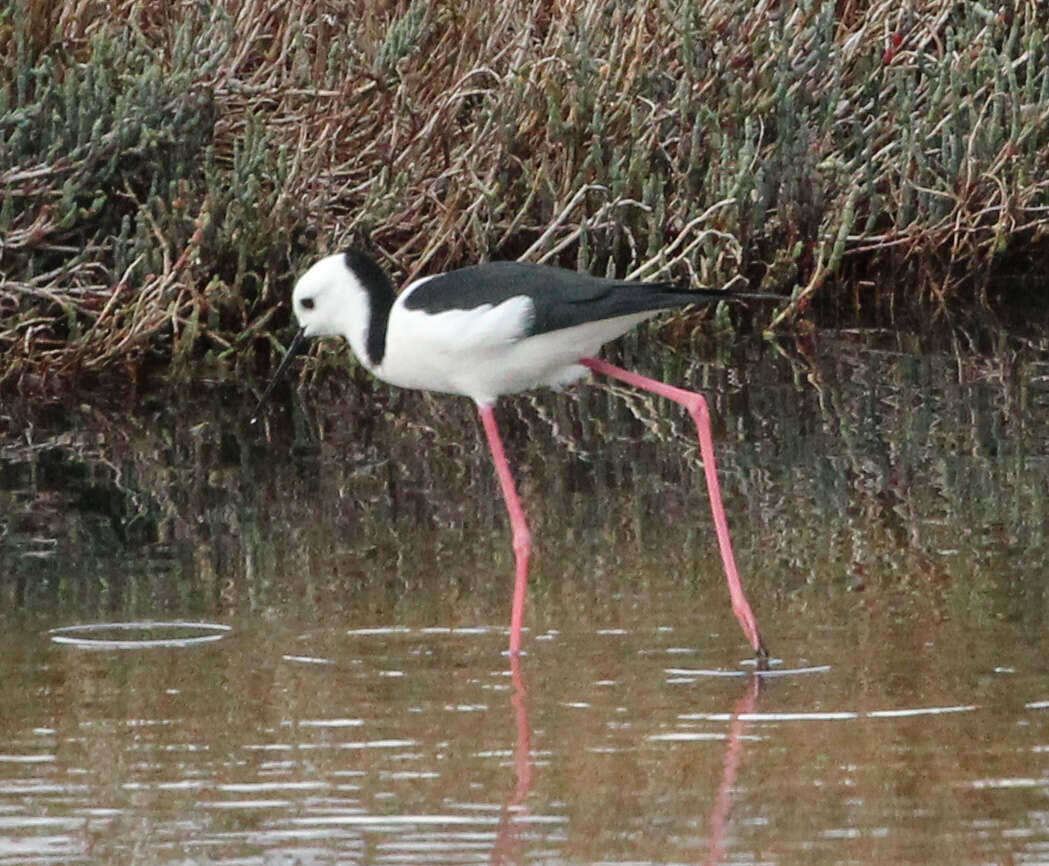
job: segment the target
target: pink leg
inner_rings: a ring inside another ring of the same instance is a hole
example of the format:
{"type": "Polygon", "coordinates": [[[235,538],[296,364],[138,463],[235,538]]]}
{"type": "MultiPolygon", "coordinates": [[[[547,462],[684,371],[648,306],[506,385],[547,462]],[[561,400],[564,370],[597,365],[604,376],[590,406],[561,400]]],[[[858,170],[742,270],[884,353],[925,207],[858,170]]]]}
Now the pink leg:
{"type": "Polygon", "coordinates": [[[487,437],[495,466],[511,521],[513,542],[516,561],[516,576],[512,607],[509,653],[514,656],[520,652],[523,615],[527,584],[528,563],[531,550],[531,539],[525,516],[517,494],[514,482],[506,457],[492,406],[485,404],[477,404],[487,437]]]}
{"type": "Polygon", "coordinates": [[[737,571],[727,525],[716,467],[709,412],[705,398],[700,394],[671,386],[615,366],[599,359],[585,358],[579,362],[594,371],[620,380],[674,401],[686,408],[696,424],[710,501],[720,549],[726,574],[733,610],[747,638],[761,662],[769,656],[758,630],[756,619],[746,598],[737,571]]]}

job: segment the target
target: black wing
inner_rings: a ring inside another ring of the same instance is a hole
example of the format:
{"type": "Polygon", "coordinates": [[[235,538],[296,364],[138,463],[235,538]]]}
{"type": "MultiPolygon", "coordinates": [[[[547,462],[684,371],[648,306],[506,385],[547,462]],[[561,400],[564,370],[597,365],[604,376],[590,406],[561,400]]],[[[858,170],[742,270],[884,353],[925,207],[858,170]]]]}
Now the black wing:
{"type": "Polygon", "coordinates": [[[589,322],[655,310],[680,307],[733,296],[725,291],[692,290],[665,283],[648,283],[608,279],[556,267],[522,262],[493,262],[452,271],[437,276],[416,287],[405,300],[404,307],[433,313],[498,304],[515,297],[528,297],[533,303],[534,317],[526,333],[532,335],[568,328],[589,322]]]}

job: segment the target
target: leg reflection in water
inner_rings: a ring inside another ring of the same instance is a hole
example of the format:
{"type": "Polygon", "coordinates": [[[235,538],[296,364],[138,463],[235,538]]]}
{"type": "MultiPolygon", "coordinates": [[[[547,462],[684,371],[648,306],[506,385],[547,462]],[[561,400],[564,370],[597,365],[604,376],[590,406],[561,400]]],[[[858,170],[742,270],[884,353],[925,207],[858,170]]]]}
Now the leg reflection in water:
{"type": "MultiPolygon", "coordinates": [[[[523,859],[518,836],[521,825],[529,814],[525,802],[531,791],[533,780],[531,748],[531,732],[528,713],[528,695],[521,667],[521,655],[509,654],[512,688],[511,702],[515,713],[516,733],[514,753],[515,785],[505,800],[490,863],[495,864],[518,863],[523,859]]],[[[743,736],[750,717],[754,713],[762,687],[763,677],[755,672],[747,680],[745,692],[737,701],[729,721],[721,776],[708,822],[707,866],[715,866],[721,862],[725,853],[722,841],[726,830],[736,788],[736,783],[743,756],[743,736]]]]}
{"type": "Polygon", "coordinates": [[[531,732],[528,716],[527,693],[521,668],[521,655],[513,652],[509,657],[511,671],[512,691],[511,702],[515,711],[516,733],[514,756],[514,763],[516,779],[515,786],[505,802],[492,855],[491,864],[520,862],[518,833],[521,819],[528,814],[524,803],[532,787],[531,732]]]}
{"type": "Polygon", "coordinates": [[[726,747],[721,777],[708,824],[709,841],[706,866],[715,866],[721,862],[724,855],[722,840],[731,810],[737,775],[742,762],[743,746],[743,735],[748,718],[755,710],[762,685],[762,676],[753,673],[749,678],[745,693],[737,702],[730,720],[726,740],[726,747]]]}

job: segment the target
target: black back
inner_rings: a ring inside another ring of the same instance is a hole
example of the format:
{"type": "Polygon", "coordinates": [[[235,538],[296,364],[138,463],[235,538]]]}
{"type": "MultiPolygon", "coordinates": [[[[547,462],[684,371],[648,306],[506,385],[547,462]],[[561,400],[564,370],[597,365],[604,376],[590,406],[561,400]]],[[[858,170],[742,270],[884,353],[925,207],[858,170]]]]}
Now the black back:
{"type": "Polygon", "coordinates": [[[529,336],[572,327],[589,322],[655,310],[672,308],[730,296],[724,291],[691,290],[664,283],[647,283],[609,279],[550,266],[520,262],[492,262],[448,272],[432,278],[413,290],[405,301],[405,308],[437,313],[452,310],[466,310],[486,305],[496,305],[515,297],[527,296],[534,305],[534,317],[525,333],[529,336]]]}

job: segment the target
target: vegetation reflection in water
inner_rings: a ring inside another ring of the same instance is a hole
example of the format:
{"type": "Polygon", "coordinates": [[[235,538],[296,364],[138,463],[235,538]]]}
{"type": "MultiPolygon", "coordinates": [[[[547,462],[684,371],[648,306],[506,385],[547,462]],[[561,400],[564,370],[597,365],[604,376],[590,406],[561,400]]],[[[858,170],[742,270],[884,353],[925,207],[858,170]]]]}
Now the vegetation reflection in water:
{"type": "Polygon", "coordinates": [[[589,861],[970,862],[1034,860],[1049,848],[1042,791],[1049,783],[1044,607],[1049,361],[1031,348],[992,355],[913,352],[898,339],[841,334],[801,356],[745,346],[723,366],[664,354],[658,376],[704,388],[719,420],[719,463],[743,578],[784,666],[832,666],[816,676],[731,680],[702,672],[735,669],[747,653],[727,608],[690,425],[629,390],[610,397],[602,386],[505,402],[502,409],[538,542],[526,656],[517,668],[502,655],[513,558],[497,489],[471,407],[463,401],[354,387],[292,404],[260,433],[246,424],[251,400],[157,408],[117,421],[83,408],[62,428],[37,427],[9,439],[0,458],[6,682],[0,750],[6,834],[40,859],[114,863],[223,855],[258,863],[278,855],[327,862],[589,861]],[[219,644],[135,653],[86,653],[50,645],[46,630],[59,624],[142,618],[214,619],[234,626],[219,644]]]}
{"type": "MultiPolygon", "coordinates": [[[[247,425],[248,402],[217,393],[209,402],[133,414],[120,421],[84,406],[57,432],[40,427],[9,437],[2,453],[3,591],[8,611],[55,613],[81,621],[117,616],[222,615],[291,604],[302,616],[346,615],[348,625],[427,623],[410,612],[421,598],[443,610],[434,623],[502,622],[509,548],[494,479],[469,406],[456,399],[353,387],[329,401],[314,394],[290,419],[271,415],[264,433],[247,425]]],[[[848,334],[824,340],[815,355],[783,359],[751,347],[729,370],[666,353],[656,376],[706,389],[719,422],[723,482],[745,581],[759,606],[873,586],[898,590],[897,604],[927,605],[933,615],[1041,617],[1045,605],[1041,582],[1022,578],[1045,570],[1049,440],[1049,366],[1042,355],[920,355],[848,334]]],[[[537,541],[534,616],[555,618],[566,593],[596,592],[594,602],[640,588],[645,577],[628,573],[621,588],[611,553],[627,547],[643,558],[678,549],[683,579],[709,581],[713,539],[696,451],[685,420],[658,410],[652,399],[626,389],[588,386],[566,395],[537,394],[501,405],[537,541]]],[[[604,613],[586,603],[583,616],[604,613]]]]}

